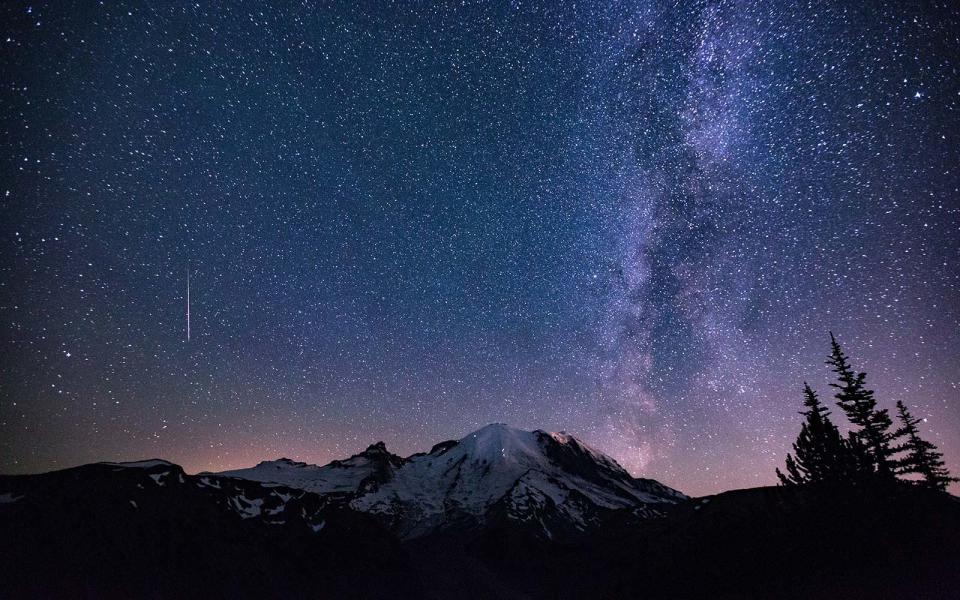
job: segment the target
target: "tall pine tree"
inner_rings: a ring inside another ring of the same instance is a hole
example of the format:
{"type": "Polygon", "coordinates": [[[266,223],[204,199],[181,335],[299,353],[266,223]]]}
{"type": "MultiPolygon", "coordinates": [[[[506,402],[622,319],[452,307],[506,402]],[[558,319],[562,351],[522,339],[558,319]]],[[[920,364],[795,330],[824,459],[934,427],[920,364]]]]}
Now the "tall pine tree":
{"type": "Polygon", "coordinates": [[[838,383],[829,384],[837,390],[835,396],[838,405],[844,412],[851,423],[859,428],[853,434],[867,451],[876,473],[881,477],[894,478],[894,467],[891,457],[893,453],[890,443],[893,437],[890,431],[892,422],[887,409],[877,409],[873,391],[866,388],[865,383],[866,374],[862,372],[855,373],[833,334],[831,332],[831,355],[828,359],[827,363],[838,377],[838,383]]]}
{"type": "Polygon", "coordinates": [[[786,474],[776,469],[777,475],[783,485],[791,485],[814,482],[847,480],[856,475],[861,468],[861,460],[853,447],[844,440],[836,427],[829,418],[829,412],[809,385],[804,382],[804,406],[808,409],[799,413],[806,417],[796,441],[793,445],[794,455],[788,454],[785,463],[786,474]]]}
{"type": "Polygon", "coordinates": [[[935,445],[921,438],[917,426],[923,420],[912,416],[902,401],[897,401],[897,415],[902,426],[893,434],[896,439],[906,438],[903,444],[894,448],[894,452],[906,452],[906,456],[896,461],[896,473],[901,474],[919,474],[922,478],[921,485],[940,490],[946,490],[948,483],[959,480],[951,476],[942,458],[942,454],[937,449],[935,445]]]}

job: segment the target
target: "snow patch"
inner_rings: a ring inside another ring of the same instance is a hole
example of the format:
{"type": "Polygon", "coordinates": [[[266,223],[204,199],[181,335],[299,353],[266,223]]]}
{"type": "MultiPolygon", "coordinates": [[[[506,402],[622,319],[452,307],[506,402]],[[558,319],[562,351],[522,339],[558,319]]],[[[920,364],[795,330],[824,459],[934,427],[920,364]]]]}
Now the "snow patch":
{"type": "Polygon", "coordinates": [[[263,499],[249,499],[242,495],[230,498],[231,503],[235,511],[244,519],[260,516],[262,511],[263,499]]]}
{"type": "Polygon", "coordinates": [[[321,494],[334,493],[351,493],[357,491],[362,481],[375,472],[377,465],[368,459],[359,455],[343,461],[337,461],[323,467],[301,463],[293,463],[283,460],[264,462],[250,468],[222,472],[217,475],[239,478],[261,482],[269,486],[280,486],[296,488],[321,494]]]}
{"type": "Polygon", "coordinates": [[[267,515],[276,515],[283,512],[285,508],[285,504],[280,504],[277,506],[272,508],[268,508],[263,512],[267,515]]]}
{"type": "Polygon", "coordinates": [[[10,504],[14,503],[18,501],[24,497],[22,494],[18,495],[11,492],[0,494],[0,504],[10,504]]]}

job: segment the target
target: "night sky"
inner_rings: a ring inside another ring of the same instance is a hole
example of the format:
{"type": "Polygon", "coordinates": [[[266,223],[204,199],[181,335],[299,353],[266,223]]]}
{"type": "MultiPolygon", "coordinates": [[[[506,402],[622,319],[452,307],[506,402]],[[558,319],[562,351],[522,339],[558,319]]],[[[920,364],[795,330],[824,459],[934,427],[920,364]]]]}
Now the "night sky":
{"type": "Polygon", "coordinates": [[[904,399],[956,474],[960,459],[960,12],[948,3],[758,2],[283,3],[235,2],[222,8],[187,3],[3,2],[0,24],[0,473],[36,472],[101,460],[165,457],[192,471],[234,468],[282,456],[318,463],[347,456],[378,440],[404,456],[493,422],[571,432],[614,457],[635,474],[652,477],[692,495],[770,483],[797,433],[803,380],[829,397],[826,355],[832,329],[886,407],[904,399]],[[186,280],[191,277],[191,340],[186,340],[186,280]]]}

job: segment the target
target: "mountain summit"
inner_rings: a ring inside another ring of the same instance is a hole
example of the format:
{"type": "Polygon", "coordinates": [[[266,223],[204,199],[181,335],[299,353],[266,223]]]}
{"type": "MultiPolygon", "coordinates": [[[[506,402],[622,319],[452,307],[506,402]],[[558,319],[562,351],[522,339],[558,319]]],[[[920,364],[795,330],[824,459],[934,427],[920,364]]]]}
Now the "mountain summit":
{"type": "Polygon", "coordinates": [[[529,524],[545,536],[588,530],[610,512],[625,509],[645,511],[684,499],[684,495],[655,481],[635,478],[609,457],[568,434],[521,430],[502,424],[490,424],[458,440],[438,443],[430,451],[403,458],[389,452],[381,441],[359,454],[321,466],[298,463],[284,459],[260,463],[255,467],[224,472],[217,475],[281,484],[321,494],[340,494],[351,508],[373,515],[403,538],[412,538],[454,527],[473,527],[501,520],[529,524]]]}

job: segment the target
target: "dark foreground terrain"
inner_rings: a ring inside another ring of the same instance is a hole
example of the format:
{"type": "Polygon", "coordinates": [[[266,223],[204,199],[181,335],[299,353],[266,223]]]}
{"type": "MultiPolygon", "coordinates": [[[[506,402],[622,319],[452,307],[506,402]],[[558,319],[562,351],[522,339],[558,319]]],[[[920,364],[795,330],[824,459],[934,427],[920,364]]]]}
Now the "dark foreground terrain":
{"type": "Polygon", "coordinates": [[[733,491],[682,503],[663,518],[640,522],[612,520],[596,533],[578,542],[553,551],[544,545],[539,553],[499,550],[508,534],[501,532],[481,538],[476,550],[495,571],[509,577],[512,585],[533,597],[654,598],[958,598],[960,579],[960,499],[911,487],[867,490],[769,487],[733,491]],[[533,567],[522,567],[525,555],[538,557],[533,567]]]}
{"type": "Polygon", "coordinates": [[[904,485],[884,488],[758,488],[681,501],[653,514],[619,510],[582,534],[550,539],[537,526],[491,515],[486,521],[403,541],[370,515],[349,509],[344,498],[228,477],[188,476],[176,465],[154,460],[136,468],[101,463],[41,475],[0,477],[0,598],[827,598],[956,598],[960,585],[960,502],[957,498],[904,485]]]}

